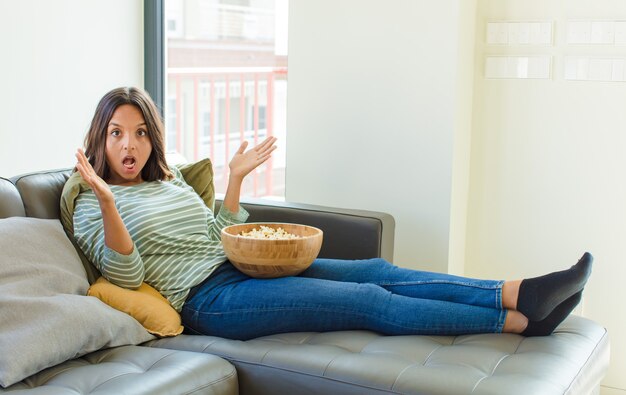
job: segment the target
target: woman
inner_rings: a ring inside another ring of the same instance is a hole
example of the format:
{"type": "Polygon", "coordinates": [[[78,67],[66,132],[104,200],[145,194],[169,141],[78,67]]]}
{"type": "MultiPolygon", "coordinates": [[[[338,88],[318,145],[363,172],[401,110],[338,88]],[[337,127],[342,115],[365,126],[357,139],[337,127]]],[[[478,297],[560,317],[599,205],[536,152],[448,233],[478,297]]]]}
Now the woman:
{"type": "Polygon", "coordinates": [[[154,104],[146,93],[136,88],[117,88],[106,94],[99,102],[85,141],[86,151],[78,150],[76,169],[91,188],[78,195],[74,215],[74,234],[78,245],[109,281],[126,288],[136,288],[144,281],[159,290],[181,314],[184,325],[190,333],[245,339],[281,332],[368,329],[391,335],[412,334],[444,335],[489,332],[511,332],[529,336],[549,335],[580,301],[582,292],[591,271],[592,257],[587,253],[571,268],[539,277],[515,281],[480,280],[400,268],[380,259],[353,261],[318,259],[300,276],[274,279],[253,279],[238,271],[227,261],[220,243],[220,230],[227,225],[244,222],[249,214],[238,204],[243,178],[271,156],[276,138],[270,137],[250,150],[244,141],[229,164],[230,172],[228,187],[221,209],[215,217],[174,166],[169,168],[165,161],[162,122],[154,104]]]}

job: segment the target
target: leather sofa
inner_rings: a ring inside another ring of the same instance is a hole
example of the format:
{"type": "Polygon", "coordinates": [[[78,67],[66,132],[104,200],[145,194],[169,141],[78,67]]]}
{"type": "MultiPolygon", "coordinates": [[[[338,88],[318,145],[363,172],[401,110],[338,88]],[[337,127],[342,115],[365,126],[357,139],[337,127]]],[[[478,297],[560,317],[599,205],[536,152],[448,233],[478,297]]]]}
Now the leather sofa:
{"type": "MultiPolygon", "coordinates": [[[[339,394],[595,394],[599,393],[599,385],[609,365],[609,343],[607,331],[595,322],[572,314],[551,336],[527,338],[511,334],[487,334],[456,336],[386,336],[366,331],[348,331],[324,333],[287,333],[245,341],[237,341],[209,336],[183,335],[155,340],[136,346],[125,346],[98,351],[47,369],[7,388],[0,387],[0,393],[15,394],[339,394]]],[[[365,211],[332,209],[327,207],[260,201],[247,201],[242,204],[251,213],[249,221],[267,221],[304,223],[322,228],[326,234],[320,257],[352,258],[381,257],[392,260],[394,221],[388,214],[365,211]]],[[[0,218],[19,216],[58,219],[61,190],[70,170],[55,170],[0,179],[0,218]]]]}

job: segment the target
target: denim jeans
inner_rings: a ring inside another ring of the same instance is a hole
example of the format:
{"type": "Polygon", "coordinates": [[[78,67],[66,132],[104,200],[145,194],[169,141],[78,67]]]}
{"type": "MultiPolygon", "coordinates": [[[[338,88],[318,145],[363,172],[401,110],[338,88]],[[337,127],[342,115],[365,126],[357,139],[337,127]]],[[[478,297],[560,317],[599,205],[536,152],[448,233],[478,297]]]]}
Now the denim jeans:
{"type": "Polygon", "coordinates": [[[183,323],[189,333],[210,335],[243,340],[276,333],[309,331],[370,330],[389,335],[450,335],[474,333],[501,332],[508,312],[502,308],[502,281],[470,279],[446,274],[418,271],[397,267],[382,259],[373,259],[354,261],[327,259],[317,259],[308,269],[298,276],[272,279],[254,279],[240,272],[228,262],[224,263],[205,281],[192,289],[181,311],[183,323]]]}

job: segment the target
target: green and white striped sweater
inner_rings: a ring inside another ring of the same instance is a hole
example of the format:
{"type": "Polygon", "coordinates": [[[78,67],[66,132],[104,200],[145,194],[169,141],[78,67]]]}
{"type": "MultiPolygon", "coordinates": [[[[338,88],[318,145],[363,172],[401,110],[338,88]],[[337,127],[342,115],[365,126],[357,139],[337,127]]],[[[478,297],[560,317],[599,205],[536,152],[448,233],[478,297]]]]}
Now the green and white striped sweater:
{"type": "Polygon", "coordinates": [[[220,239],[221,228],[246,221],[248,214],[241,206],[236,214],[222,208],[216,217],[191,187],[185,183],[179,169],[171,168],[176,178],[170,181],[146,182],[131,186],[110,186],[115,198],[116,205],[134,243],[134,251],[129,255],[121,255],[104,244],[104,232],[100,207],[91,188],[77,197],[74,215],[74,234],[79,247],[109,281],[122,287],[135,289],[144,281],[155,288],[168,299],[175,310],[180,311],[191,288],[204,280],[221,264],[226,261],[220,239]]]}

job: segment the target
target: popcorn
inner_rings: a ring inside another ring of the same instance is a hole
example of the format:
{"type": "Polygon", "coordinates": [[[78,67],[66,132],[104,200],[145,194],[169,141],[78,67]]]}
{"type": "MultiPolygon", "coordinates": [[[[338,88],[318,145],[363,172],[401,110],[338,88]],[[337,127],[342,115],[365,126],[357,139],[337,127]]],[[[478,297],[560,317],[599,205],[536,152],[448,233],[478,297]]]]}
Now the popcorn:
{"type": "Polygon", "coordinates": [[[254,228],[248,232],[241,232],[239,236],[249,237],[259,239],[270,239],[274,240],[281,239],[296,239],[301,237],[287,232],[281,227],[276,228],[272,228],[267,226],[260,225],[260,229],[254,228]]]}

